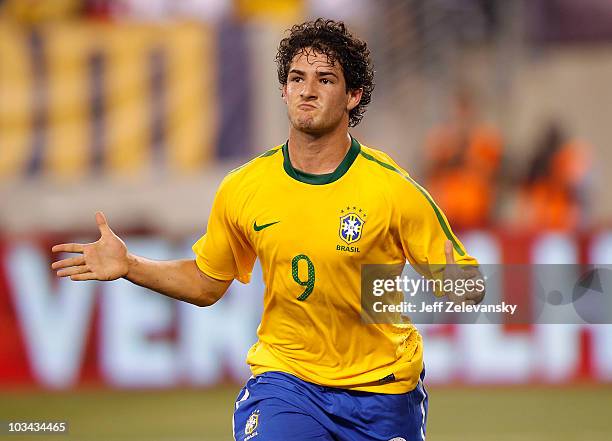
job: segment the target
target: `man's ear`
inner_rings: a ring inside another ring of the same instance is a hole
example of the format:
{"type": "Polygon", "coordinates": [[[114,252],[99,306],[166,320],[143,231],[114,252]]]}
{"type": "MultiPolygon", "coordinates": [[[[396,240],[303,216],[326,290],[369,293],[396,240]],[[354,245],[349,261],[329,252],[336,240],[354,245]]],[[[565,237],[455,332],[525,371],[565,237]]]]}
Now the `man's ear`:
{"type": "Polygon", "coordinates": [[[287,86],[286,84],[282,86],[281,92],[281,96],[286,105],[287,103],[287,86]]]}
{"type": "Polygon", "coordinates": [[[352,89],[348,91],[348,98],[347,109],[349,112],[356,107],[359,103],[363,94],[363,89],[359,88],[361,89],[352,89]]]}

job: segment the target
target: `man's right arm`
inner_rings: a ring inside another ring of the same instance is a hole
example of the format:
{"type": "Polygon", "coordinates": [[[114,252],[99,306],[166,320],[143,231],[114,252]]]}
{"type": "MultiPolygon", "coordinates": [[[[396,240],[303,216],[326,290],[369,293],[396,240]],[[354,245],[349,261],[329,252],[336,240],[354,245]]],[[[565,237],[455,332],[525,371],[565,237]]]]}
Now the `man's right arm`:
{"type": "Polygon", "coordinates": [[[124,277],[134,283],[173,298],[200,306],[210,306],[220,299],[225,293],[231,282],[214,279],[203,273],[198,267],[195,260],[187,260],[156,261],[137,256],[128,254],[128,273],[124,277]]]}
{"type": "Polygon", "coordinates": [[[95,280],[108,281],[123,277],[132,282],[170,297],[200,306],[208,306],[213,304],[223,296],[231,282],[212,278],[203,273],[198,267],[195,260],[156,261],[137,256],[129,253],[125,244],[109,227],[103,213],[97,212],[96,219],[101,236],[98,241],[87,244],[70,243],[57,245],[52,248],[52,252],[64,252],[77,253],[77,256],[55,262],[51,265],[59,277],[69,277],[75,281],[95,280]]]}

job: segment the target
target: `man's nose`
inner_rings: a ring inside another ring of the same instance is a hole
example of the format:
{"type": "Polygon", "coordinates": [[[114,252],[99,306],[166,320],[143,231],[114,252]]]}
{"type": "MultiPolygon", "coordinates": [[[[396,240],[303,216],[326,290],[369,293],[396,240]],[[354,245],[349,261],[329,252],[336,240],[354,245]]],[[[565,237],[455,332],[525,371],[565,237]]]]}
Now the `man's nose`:
{"type": "Polygon", "coordinates": [[[303,85],[303,87],[301,93],[301,97],[305,99],[312,99],[317,97],[316,86],[316,80],[308,79],[310,80],[304,80],[303,85]]]}

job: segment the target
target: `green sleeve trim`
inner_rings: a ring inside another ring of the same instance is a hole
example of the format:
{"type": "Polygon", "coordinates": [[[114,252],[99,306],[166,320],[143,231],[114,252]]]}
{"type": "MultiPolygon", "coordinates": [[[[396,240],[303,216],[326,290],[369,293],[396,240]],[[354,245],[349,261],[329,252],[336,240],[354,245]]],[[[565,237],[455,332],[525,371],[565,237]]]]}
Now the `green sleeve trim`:
{"type": "Polygon", "coordinates": [[[258,156],[257,156],[246,163],[236,168],[231,170],[228,174],[231,174],[241,169],[254,161],[259,158],[262,158],[271,156],[280,151],[282,147],[278,146],[274,148],[269,150],[258,156]]]}
{"type": "Polygon", "coordinates": [[[282,147],[276,147],[274,148],[269,150],[258,156],[258,158],[268,157],[273,155],[279,151],[280,151],[282,147]]]}
{"type": "Polygon", "coordinates": [[[421,194],[425,197],[433,209],[437,219],[447,239],[451,241],[455,250],[460,256],[464,256],[466,254],[452,233],[448,224],[439,208],[425,189],[410,177],[397,168],[389,164],[379,160],[373,156],[363,151],[363,149],[359,152],[363,157],[378,164],[379,165],[400,175],[401,176],[417,188],[421,194]]]}

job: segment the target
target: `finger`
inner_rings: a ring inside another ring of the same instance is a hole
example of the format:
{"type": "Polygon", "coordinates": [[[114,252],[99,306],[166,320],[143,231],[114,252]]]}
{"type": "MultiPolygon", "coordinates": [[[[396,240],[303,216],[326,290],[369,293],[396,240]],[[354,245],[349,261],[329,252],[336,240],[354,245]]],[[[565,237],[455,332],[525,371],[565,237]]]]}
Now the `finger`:
{"type": "Polygon", "coordinates": [[[61,277],[72,276],[77,274],[81,274],[85,273],[90,272],[90,271],[87,265],[78,265],[80,266],[75,266],[67,268],[62,269],[56,272],[57,276],[61,277]]]}
{"type": "Polygon", "coordinates": [[[469,279],[481,277],[481,273],[480,272],[477,268],[471,267],[465,267],[461,268],[463,269],[465,276],[466,279],[471,278],[469,279]]]}
{"type": "Polygon", "coordinates": [[[467,293],[466,298],[467,299],[475,303],[476,304],[480,303],[483,300],[484,296],[484,291],[472,291],[474,292],[467,293]]]}
{"type": "Polygon", "coordinates": [[[455,261],[453,251],[453,246],[451,241],[447,240],[445,243],[445,249],[446,263],[450,265],[455,264],[455,261]]]}
{"type": "Polygon", "coordinates": [[[104,214],[102,211],[98,211],[95,216],[96,220],[99,230],[102,235],[109,233],[111,231],[104,214]]]}
{"type": "Polygon", "coordinates": [[[52,247],[52,252],[65,252],[82,253],[84,248],[83,244],[72,243],[68,243],[66,244],[59,244],[52,247]]]}
{"type": "Polygon", "coordinates": [[[61,260],[54,262],[51,266],[52,269],[56,270],[62,268],[66,268],[66,267],[82,265],[86,262],[84,256],[80,255],[75,257],[70,258],[61,260]]]}
{"type": "Polygon", "coordinates": [[[70,280],[76,281],[97,280],[97,278],[93,272],[85,272],[87,273],[78,274],[70,276],[70,280]]]}

